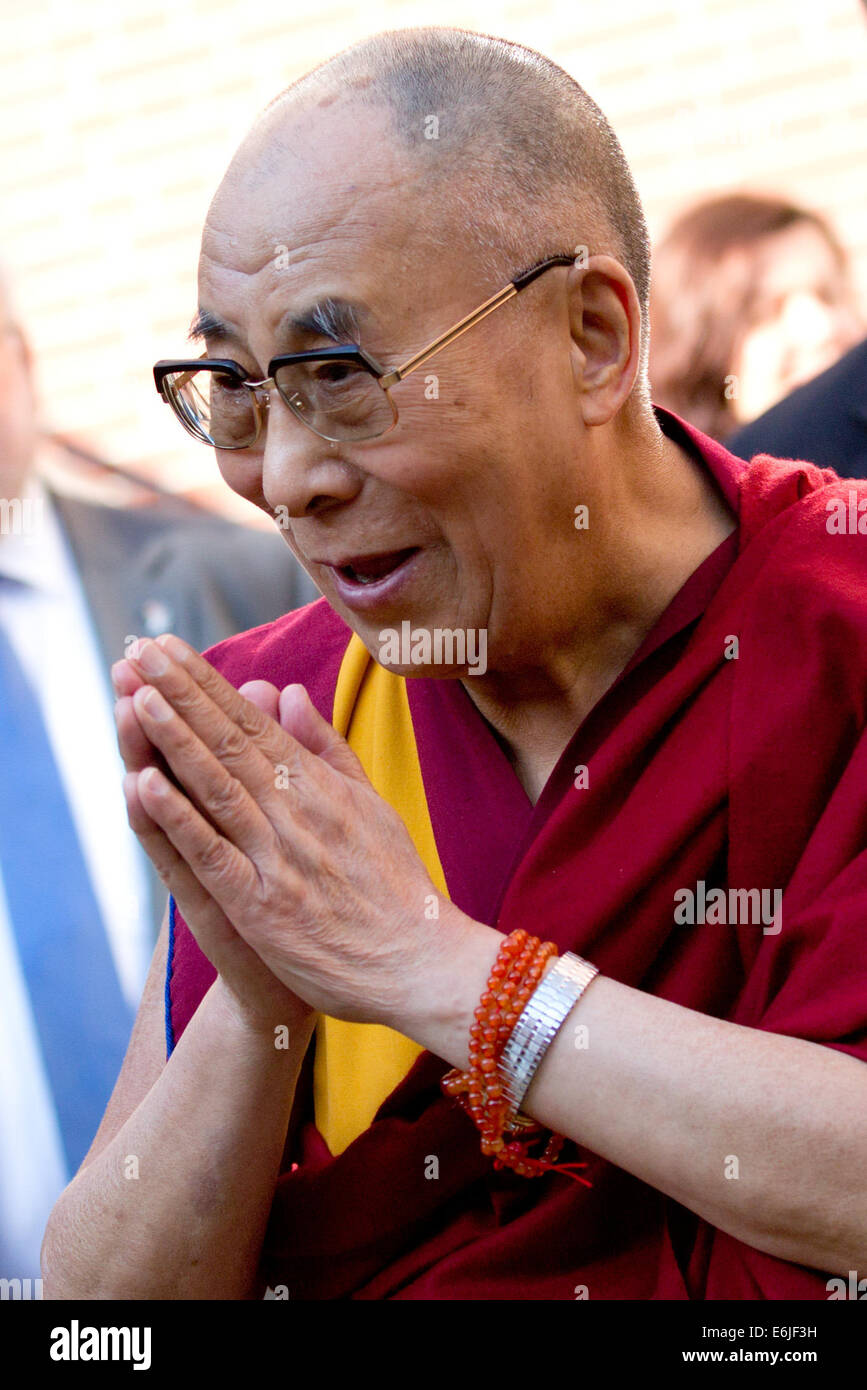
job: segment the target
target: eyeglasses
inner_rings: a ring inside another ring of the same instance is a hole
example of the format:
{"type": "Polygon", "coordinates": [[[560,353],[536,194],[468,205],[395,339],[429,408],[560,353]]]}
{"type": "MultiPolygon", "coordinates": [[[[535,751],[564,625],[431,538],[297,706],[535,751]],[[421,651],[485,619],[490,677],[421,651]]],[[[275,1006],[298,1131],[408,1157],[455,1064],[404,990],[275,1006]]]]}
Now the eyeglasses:
{"type": "Polygon", "coordinates": [[[153,367],[156,389],[172,409],[186,431],[201,442],[221,450],[239,450],[253,447],[266,425],[270,391],[273,387],[298,420],[321,438],[331,441],[357,441],[381,437],[396,426],[399,416],[389,389],[526,287],[550,267],[574,264],[575,255],[550,257],[520,275],[484,303],[398,367],[389,372],[356,344],[277,356],[270,361],[266,379],[250,380],[238,363],[228,359],[161,360],[153,367]]]}

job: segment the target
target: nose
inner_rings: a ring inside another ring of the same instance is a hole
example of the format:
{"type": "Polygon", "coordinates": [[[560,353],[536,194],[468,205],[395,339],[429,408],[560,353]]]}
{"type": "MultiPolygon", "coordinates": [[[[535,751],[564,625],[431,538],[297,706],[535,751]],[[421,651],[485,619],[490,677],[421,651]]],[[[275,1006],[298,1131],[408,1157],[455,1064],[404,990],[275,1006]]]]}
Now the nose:
{"type": "Polygon", "coordinates": [[[297,419],[276,392],[272,389],[266,416],[265,446],[263,452],[262,493],[269,507],[275,512],[279,506],[291,518],[302,518],[331,505],[350,501],[361,488],[359,471],[342,456],[345,446],[321,438],[297,419]]]}

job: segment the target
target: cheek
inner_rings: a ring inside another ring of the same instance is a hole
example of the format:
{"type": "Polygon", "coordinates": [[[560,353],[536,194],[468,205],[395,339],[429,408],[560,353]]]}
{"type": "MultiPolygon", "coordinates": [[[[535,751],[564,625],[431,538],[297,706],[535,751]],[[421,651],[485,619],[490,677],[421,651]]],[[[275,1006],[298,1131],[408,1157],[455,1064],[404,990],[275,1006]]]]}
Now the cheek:
{"type": "Polygon", "coordinates": [[[392,440],[396,448],[406,449],[406,456],[437,457],[440,476],[464,476],[457,459],[499,449],[498,437],[509,433],[506,421],[516,413],[516,395],[512,376],[500,376],[495,363],[465,351],[461,357],[456,354],[457,344],[447,350],[455,358],[441,362],[436,358],[392,388],[392,399],[398,411],[398,424],[394,432],[382,441],[392,440]]]}
{"type": "Polygon", "coordinates": [[[416,403],[401,410],[398,426],[393,432],[377,441],[375,456],[359,450],[352,458],[362,473],[368,473],[376,490],[382,489],[393,494],[393,502],[401,510],[413,511],[419,509],[440,516],[453,510],[466,495],[467,482],[481,467],[478,458],[479,441],[471,429],[446,404],[433,401],[426,406],[416,403]]]}
{"type": "Polygon", "coordinates": [[[215,450],[215,456],[219,470],[225,482],[231,490],[246,500],[260,506],[264,506],[262,487],[263,461],[264,456],[261,451],[254,452],[249,450],[237,451],[215,450]]]}

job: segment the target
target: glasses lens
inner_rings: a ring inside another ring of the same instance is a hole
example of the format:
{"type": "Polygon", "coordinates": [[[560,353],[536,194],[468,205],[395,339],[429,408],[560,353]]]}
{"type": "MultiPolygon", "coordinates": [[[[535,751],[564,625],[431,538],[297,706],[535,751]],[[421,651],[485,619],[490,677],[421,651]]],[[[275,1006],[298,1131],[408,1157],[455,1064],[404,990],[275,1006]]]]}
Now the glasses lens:
{"type": "Polygon", "coordinates": [[[164,386],[177,415],[191,434],[218,448],[235,449],[248,447],[256,440],[258,425],[252,393],[236,376],[210,368],[192,371],[173,372],[164,379],[164,386]]]}
{"type": "Polygon", "coordinates": [[[285,365],[276,370],[275,380],[282,399],[302,422],[323,438],[344,441],[377,437],[389,430],[397,418],[391,400],[372,374],[351,360],[331,359],[285,365]]]}

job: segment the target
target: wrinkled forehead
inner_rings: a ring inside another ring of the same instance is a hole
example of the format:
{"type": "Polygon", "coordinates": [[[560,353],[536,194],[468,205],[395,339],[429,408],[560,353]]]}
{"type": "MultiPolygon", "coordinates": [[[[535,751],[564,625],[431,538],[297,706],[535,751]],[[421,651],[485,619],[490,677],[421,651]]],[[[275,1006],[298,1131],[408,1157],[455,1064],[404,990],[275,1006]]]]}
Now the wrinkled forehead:
{"type": "Polygon", "coordinates": [[[423,170],[395,140],[387,115],[378,109],[360,108],[348,100],[331,99],[271,109],[254,128],[237,152],[211,204],[203,234],[199,281],[201,305],[234,320],[251,308],[274,328],[286,310],[318,293],[381,308],[384,314],[404,295],[425,253],[426,204],[431,201],[423,170]]]}

